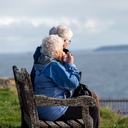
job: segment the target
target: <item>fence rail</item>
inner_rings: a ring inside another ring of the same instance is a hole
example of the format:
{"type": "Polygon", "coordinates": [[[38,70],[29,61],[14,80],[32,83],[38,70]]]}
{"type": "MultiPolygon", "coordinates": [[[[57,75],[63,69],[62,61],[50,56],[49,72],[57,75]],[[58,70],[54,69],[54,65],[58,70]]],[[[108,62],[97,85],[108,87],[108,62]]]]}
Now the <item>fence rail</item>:
{"type": "Polygon", "coordinates": [[[119,114],[123,115],[127,115],[128,113],[128,98],[101,98],[100,101],[100,106],[104,107],[107,106],[110,108],[111,108],[111,110],[118,113],[119,114]]]}

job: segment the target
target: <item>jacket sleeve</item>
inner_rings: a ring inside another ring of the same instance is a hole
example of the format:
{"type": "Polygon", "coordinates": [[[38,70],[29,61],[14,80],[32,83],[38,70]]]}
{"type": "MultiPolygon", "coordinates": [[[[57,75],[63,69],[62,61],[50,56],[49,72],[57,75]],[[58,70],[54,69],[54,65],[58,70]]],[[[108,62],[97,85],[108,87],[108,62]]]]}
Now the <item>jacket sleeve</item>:
{"type": "Polygon", "coordinates": [[[52,62],[47,68],[44,72],[44,74],[46,77],[50,77],[54,82],[58,86],[61,88],[64,88],[70,90],[74,89],[78,86],[80,77],[79,75],[79,71],[77,70],[75,65],[70,63],[68,63],[64,65],[60,64],[62,63],[56,62],[52,62]]]}

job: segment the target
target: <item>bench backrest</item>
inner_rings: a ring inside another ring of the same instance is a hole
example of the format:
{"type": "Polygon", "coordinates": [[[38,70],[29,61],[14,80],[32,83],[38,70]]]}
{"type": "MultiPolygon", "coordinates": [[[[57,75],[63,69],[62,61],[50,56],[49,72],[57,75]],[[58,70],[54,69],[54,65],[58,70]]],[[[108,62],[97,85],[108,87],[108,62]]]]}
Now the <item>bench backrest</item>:
{"type": "MultiPolygon", "coordinates": [[[[37,124],[35,125],[39,125],[39,120],[37,111],[35,101],[34,95],[33,88],[30,76],[24,67],[23,69],[22,67],[21,72],[20,72],[16,66],[13,66],[14,79],[15,79],[17,89],[18,93],[19,101],[20,101],[21,111],[22,120],[24,120],[26,121],[21,123],[23,123],[28,122],[26,123],[31,127],[30,125],[37,124]]],[[[25,124],[21,124],[23,125],[25,124]]]]}

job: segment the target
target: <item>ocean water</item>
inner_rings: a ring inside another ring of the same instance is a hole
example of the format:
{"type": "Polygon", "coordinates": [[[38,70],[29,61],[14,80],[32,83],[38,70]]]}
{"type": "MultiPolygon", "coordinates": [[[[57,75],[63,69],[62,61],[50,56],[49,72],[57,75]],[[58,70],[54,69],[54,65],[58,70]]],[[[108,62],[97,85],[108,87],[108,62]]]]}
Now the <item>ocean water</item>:
{"type": "MultiPolygon", "coordinates": [[[[72,52],[72,53],[74,57],[74,63],[79,71],[82,71],[82,78],[81,83],[83,83],[87,85],[91,91],[92,91],[96,92],[99,96],[100,98],[103,97],[111,97],[116,98],[116,97],[120,98],[124,97],[128,97],[128,51],[104,52],[74,52],[76,51],[72,52]]],[[[26,68],[29,73],[30,73],[32,68],[33,62],[33,56],[30,52],[29,54],[16,54],[4,55],[0,55],[0,77],[13,77],[12,68],[13,65],[16,65],[20,70],[22,67],[26,68]]]]}

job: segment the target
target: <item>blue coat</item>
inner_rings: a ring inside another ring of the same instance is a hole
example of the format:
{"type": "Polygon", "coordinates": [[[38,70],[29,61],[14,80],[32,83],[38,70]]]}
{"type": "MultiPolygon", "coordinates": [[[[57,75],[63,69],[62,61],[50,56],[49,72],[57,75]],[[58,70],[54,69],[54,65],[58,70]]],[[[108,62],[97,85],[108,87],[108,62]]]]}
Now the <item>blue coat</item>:
{"type": "MultiPolygon", "coordinates": [[[[54,58],[50,56],[46,56],[42,54],[41,58],[40,56],[37,63],[35,64],[34,65],[36,76],[35,74],[35,78],[34,85],[35,83],[34,92],[35,94],[39,94],[56,98],[67,98],[66,95],[67,92],[71,92],[68,94],[70,94],[68,98],[70,98],[71,97],[73,93],[75,88],[78,86],[79,82],[79,73],[74,64],[68,63],[64,65],[59,62],[57,62],[54,58]]],[[[59,118],[60,117],[67,111],[68,107],[69,106],[38,106],[37,108],[39,116],[40,119],[45,120],[53,121],[59,118]]]]}

